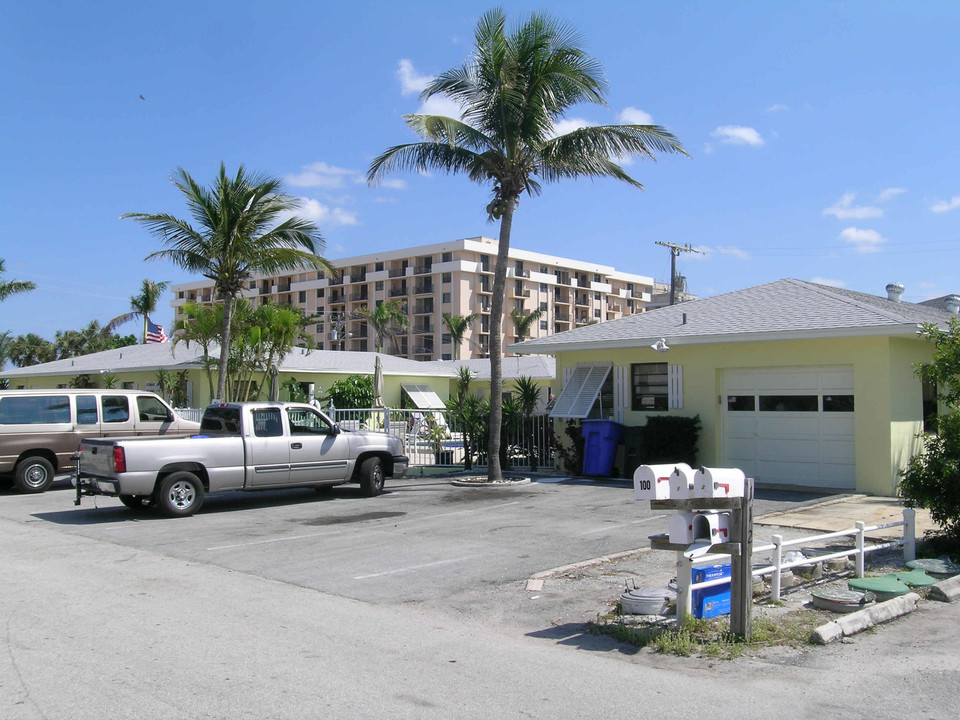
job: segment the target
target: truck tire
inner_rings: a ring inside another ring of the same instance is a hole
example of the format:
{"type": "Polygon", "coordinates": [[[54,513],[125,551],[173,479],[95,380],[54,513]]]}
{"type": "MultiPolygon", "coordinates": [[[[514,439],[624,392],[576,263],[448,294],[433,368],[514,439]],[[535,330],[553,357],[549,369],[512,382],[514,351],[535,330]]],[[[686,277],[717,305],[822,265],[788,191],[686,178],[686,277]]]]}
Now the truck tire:
{"type": "Polygon", "coordinates": [[[384,486],[384,479],[382,463],[380,459],[376,457],[370,457],[363,461],[360,472],[360,486],[363,494],[368,497],[373,497],[381,494],[384,486]]]}
{"type": "Polygon", "coordinates": [[[54,477],[54,469],[51,463],[45,458],[41,456],[33,456],[22,459],[15,467],[15,485],[20,492],[27,493],[40,493],[46,491],[52,484],[54,477]]]}
{"type": "Polygon", "coordinates": [[[172,517],[187,517],[198,511],[203,503],[204,497],[203,484],[195,474],[187,471],[175,472],[164,478],[157,489],[155,496],[155,502],[163,514],[172,517]]]}
{"type": "Polygon", "coordinates": [[[122,504],[128,508],[134,510],[139,510],[152,506],[154,502],[152,496],[131,495],[120,495],[119,498],[122,504]]]}

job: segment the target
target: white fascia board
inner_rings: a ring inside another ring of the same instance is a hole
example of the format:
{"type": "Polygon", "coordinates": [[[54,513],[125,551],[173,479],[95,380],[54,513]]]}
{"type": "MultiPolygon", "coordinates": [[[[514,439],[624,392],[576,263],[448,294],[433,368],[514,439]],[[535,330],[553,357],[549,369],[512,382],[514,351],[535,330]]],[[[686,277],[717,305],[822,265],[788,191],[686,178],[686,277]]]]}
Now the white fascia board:
{"type": "Polygon", "coordinates": [[[918,324],[897,326],[835,329],[818,331],[802,331],[728,334],[729,335],[687,336],[671,337],[669,333],[643,338],[540,344],[536,346],[525,347],[518,344],[507,346],[508,351],[517,354],[537,354],[554,355],[560,352],[579,352],[597,349],[623,349],[649,346],[662,337],[666,339],[668,346],[677,346],[753,342],[787,341],[859,337],[894,336],[898,337],[911,336],[918,336],[921,328],[918,324]]]}

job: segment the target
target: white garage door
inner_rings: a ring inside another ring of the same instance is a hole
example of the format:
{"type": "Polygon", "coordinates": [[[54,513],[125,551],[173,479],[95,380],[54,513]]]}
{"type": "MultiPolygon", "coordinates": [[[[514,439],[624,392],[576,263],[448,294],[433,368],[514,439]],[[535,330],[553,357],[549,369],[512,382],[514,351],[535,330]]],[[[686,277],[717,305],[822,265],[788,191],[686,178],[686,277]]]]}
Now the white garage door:
{"type": "Polygon", "coordinates": [[[770,368],[724,371],[722,404],[724,434],[723,465],[729,467],[738,467],[761,483],[845,489],[854,489],[855,482],[853,369],[849,367],[825,368],[770,368]]]}

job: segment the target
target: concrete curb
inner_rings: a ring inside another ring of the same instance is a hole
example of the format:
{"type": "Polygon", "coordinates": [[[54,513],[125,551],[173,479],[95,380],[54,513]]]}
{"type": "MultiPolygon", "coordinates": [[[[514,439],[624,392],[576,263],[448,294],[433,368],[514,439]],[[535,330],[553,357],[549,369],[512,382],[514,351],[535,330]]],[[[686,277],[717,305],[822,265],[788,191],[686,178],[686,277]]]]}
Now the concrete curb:
{"type": "Polygon", "coordinates": [[[951,603],[960,598],[960,576],[954,576],[938,583],[930,587],[928,597],[934,600],[951,603]]]}
{"type": "Polygon", "coordinates": [[[811,641],[816,644],[825,645],[844,637],[851,636],[876,625],[906,614],[915,610],[920,599],[919,595],[913,592],[885,601],[850,614],[819,627],[811,633],[811,641]]]}

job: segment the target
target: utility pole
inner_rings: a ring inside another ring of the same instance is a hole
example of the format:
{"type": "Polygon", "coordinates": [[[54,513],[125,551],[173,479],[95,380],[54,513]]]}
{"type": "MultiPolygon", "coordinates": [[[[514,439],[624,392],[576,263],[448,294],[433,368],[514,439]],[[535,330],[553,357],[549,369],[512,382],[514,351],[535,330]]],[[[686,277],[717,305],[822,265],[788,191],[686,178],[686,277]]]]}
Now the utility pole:
{"type": "Polygon", "coordinates": [[[676,285],[676,258],[682,252],[701,253],[688,244],[684,245],[679,245],[671,243],[656,241],[655,244],[669,248],[671,253],[671,264],[670,305],[675,305],[676,285]]]}

